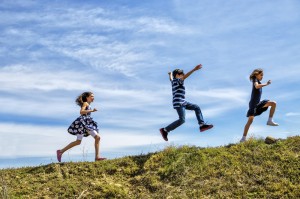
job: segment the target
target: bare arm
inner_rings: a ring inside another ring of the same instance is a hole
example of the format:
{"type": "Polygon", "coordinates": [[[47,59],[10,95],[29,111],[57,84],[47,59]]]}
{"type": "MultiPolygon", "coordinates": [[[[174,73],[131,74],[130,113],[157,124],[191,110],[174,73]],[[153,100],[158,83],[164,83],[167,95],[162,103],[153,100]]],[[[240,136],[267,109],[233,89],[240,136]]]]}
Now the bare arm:
{"type": "Polygon", "coordinates": [[[85,110],[86,108],[89,104],[86,102],[85,101],[82,107],[81,106],[80,114],[83,115],[88,113],[97,111],[97,109],[95,108],[92,110],[85,110]]]}
{"type": "Polygon", "coordinates": [[[195,66],[195,68],[194,68],[183,76],[182,80],[184,80],[190,76],[191,74],[197,70],[201,69],[202,68],[202,64],[198,64],[200,65],[195,66]]]}
{"type": "Polygon", "coordinates": [[[265,86],[267,86],[271,84],[271,80],[270,79],[267,83],[263,84],[258,84],[258,82],[255,82],[254,85],[256,89],[259,89],[265,86]]]}
{"type": "Polygon", "coordinates": [[[172,73],[173,72],[168,72],[169,76],[169,80],[172,81],[173,80],[172,73]]]}

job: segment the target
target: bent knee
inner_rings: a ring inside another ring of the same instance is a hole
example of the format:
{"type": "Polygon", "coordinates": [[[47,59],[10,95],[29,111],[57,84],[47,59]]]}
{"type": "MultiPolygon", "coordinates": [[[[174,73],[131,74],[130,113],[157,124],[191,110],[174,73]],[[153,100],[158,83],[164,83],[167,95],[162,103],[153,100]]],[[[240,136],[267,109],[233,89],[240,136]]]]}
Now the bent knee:
{"type": "Polygon", "coordinates": [[[180,124],[181,124],[185,123],[185,119],[181,119],[179,120],[180,124]]]}
{"type": "Polygon", "coordinates": [[[100,139],[101,139],[99,135],[97,135],[94,137],[96,141],[100,141],[100,139]]]}
{"type": "Polygon", "coordinates": [[[276,101],[269,101],[269,104],[272,106],[276,106],[276,101]]]}

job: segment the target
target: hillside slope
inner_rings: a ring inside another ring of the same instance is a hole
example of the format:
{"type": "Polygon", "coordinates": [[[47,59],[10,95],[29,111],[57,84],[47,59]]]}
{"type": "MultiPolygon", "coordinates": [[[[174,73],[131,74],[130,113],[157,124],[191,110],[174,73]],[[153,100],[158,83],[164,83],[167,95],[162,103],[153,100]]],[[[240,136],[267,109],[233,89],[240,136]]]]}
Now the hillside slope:
{"type": "Polygon", "coordinates": [[[214,148],[202,148],[189,146],[175,147],[169,147],[160,152],[144,155],[127,157],[99,162],[89,162],[52,164],[43,166],[14,169],[6,169],[0,170],[0,198],[181,198],[300,198],[300,135],[283,140],[271,145],[267,145],[261,140],[252,139],[242,144],[232,144],[227,146],[214,148]]]}

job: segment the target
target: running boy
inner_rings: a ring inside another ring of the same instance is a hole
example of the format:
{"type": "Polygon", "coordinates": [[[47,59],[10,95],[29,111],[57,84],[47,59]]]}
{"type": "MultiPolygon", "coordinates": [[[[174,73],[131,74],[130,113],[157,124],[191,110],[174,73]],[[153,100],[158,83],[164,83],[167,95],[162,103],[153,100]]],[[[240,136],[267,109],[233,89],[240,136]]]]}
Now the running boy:
{"type": "Polygon", "coordinates": [[[255,69],[250,76],[250,81],[252,81],[252,91],[251,98],[249,104],[249,109],[247,113],[248,120],[244,128],[243,138],[239,141],[242,142],[246,141],[247,134],[250,127],[254,119],[254,117],[259,115],[266,111],[267,111],[269,106],[271,107],[269,115],[269,118],[267,122],[267,125],[273,126],[277,126],[279,125],[272,120],[273,116],[275,112],[276,106],[276,102],[274,101],[266,100],[260,101],[262,93],[262,87],[267,86],[271,84],[271,80],[264,84],[260,83],[263,78],[263,70],[261,69],[255,69]]]}
{"type": "Polygon", "coordinates": [[[178,113],[179,119],[175,121],[166,127],[160,129],[160,132],[162,136],[165,141],[168,141],[168,133],[181,125],[185,122],[185,110],[192,110],[194,111],[200,127],[200,132],[210,129],[214,126],[210,124],[207,124],[204,122],[200,107],[198,105],[190,103],[185,100],[185,91],[184,80],[189,77],[192,73],[202,68],[202,67],[201,63],[189,72],[185,74],[184,74],[183,70],[179,69],[175,69],[172,73],[170,71],[169,73],[169,77],[172,84],[173,100],[173,108],[176,109],[177,113],[178,113]]]}

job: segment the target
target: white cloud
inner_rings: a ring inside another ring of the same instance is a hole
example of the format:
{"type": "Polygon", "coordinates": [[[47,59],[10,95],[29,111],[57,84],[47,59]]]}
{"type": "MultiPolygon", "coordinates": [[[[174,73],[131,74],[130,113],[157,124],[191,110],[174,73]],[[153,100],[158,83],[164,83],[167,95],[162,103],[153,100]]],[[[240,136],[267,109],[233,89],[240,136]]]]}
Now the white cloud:
{"type": "MultiPolygon", "coordinates": [[[[0,141],[1,157],[28,156],[54,155],[56,150],[62,148],[72,141],[76,140],[76,136],[73,136],[67,133],[67,127],[44,126],[34,125],[27,125],[12,123],[0,123],[0,126],[2,138],[0,141]]],[[[139,146],[153,144],[160,144],[163,142],[159,134],[140,134],[132,130],[128,131],[124,130],[121,132],[115,130],[102,128],[100,130],[101,142],[101,146],[100,150],[105,153],[105,152],[112,151],[116,149],[122,150],[122,148],[139,146]]],[[[94,139],[90,136],[83,139],[83,143],[78,147],[74,147],[71,153],[78,154],[82,154],[83,149],[91,153],[94,153],[94,139]]]]}
{"type": "Polygon", "coordinates": [[[175,34],[183,34],[189,36],[187,35],[192,33],[193,32],[189,29],[191,28],[186,27],[181,24],[177,24],[176,22],[169,19],[166,19],[154,17],[142,17],[138,19],[137,18],[137,23],[136,27],[140,27],[142,28],[138,31],[141,32],[145,32],[149,33],[154,32],[162,33],[175,34]]]}
{"type": "Polygon", "coordinates": [[[298,112],[291,112],[284,114],[288,117],[291,117],[300,116],[300,113],[298,112]]]}
{"type": "MultiPolygon", "coordinates": [[[[32,25],[26,26],[9,26],[5,28],[2,36],[3,40],[8,46],[13,44],[18,46],[22,45],[33,46],[39,46],[44,53],[43,54],[30,52],[30,57],[23,56],[23,59],[29,59],[36,55],[43,56],[43,59],[53,56],[62,56],[66,59],[72,59],[86,66],[91,66],[99,70],[106,69],[119,72],[127,76],[133,76],[144,67],[148,67],[165,62],[164,58],[158,61],[152,49],[156,46],[166,45],[163,39],[158,40],[150,37],[145,38],[145,31],[147,35],[154,33],[162,33],[180,35],[187,31],[183,24],[178,24],[170,18],[164,18],[157,16],[132,16],[127,13],[125,17],[120,17],[120,13],[114,13],[121,11],[105,10],[101,7],[95,8],[88,8],[88,6],[78,8],[68,8],[50,9],[44,8],[43,14],[32,12],[7,12],[3,17],[12,24],[30,23],[32,25]],[[114,31],[124,31],[127,38],[126,41],[121,41],[119,33],[115,34],[114,31]],[[50,50],[51,56],[45,56],[50,50]],[[148,62],[152,59],[152,63],[148,62]]],[[[27,51],[21,47],[19,52],[20,56],[27,51]]],[[[38,56],[36,59],[42,58],[38,56]]]]}
{"type": "Polygon", "coordinates": [[[30,7],[34,5],[36,5],[36,1],[32,0],[23,1],[21,0],[16,0],[12,2],[13,1],[7,0],[1,0],[1,2],[0,7],[3,8],[8,8],[23,7],[30,7]]]}
{"type": "Polygon", "coordinates": [[[0,80],[1,86],[0,90],[13,92],[20,91],[37,89],[43,91],[60,90],[58,89],[71,90],[81,90],[92,87],[89,81],[86,81],[91,78],[91,75],[72,71],[66,71],[55,69],[45,69],[41,66],[31,65],[11,65],[0,68],[0,80]]]}
{"type": "MultiPolygon", "coordinates": [[[[79,109],[74,102],[75,97],[85,90],[90,90],[94,92],[96,99],[92,106],[97,107],[100,111],[94,114],[95,119],[100,119],[101,123],[118,127],[129,128],[150,128],[161,123],[161,117],[176,119],[177,115],[172,108],[172,104],[171,87],[162,88],[160,83],[154,83],[146,87],[137,85],[131,89],[121,86],[109,79],[105,83],[99,82],[91,83],[85,79],[96,79],[98,74],[83,74],[79,72],[71,71],[65,71],[33,70],[30,66],[17,65],[15,66],[7,66],[1,69],[0,78],[0,82],[4,85],[0,90],[8,92],[14,95],[5,95],[1,98],[0,103],[5,104],[10,101],[11,106],[4,106],[0,112],[4,113],[12,113],[17,115],[32,116],[39,116],[58,119],[70,120],[77,115],[79,109]],[[130,118],[129,121],[123,118],[130,118]]],[[[231,110],[236,109],[246,104],[246,93],[237,89],[220,88],[201,91],[189,89],[188,96],[192,103],[198,104],[201,108],[206,117],[210,118],[219,116],[231,110]]],[[[193,113],[192,115],[187,114],[187,118],[194,117],[193,113]]]]}
{"type": "Polygon", "coordinates": [[[226,101],[232,103],[234,102],[236,106],[237,105],[236,103],[240,104],[244,104],[247,100],[248,93],[244,91],[240,88],[236,89],[232,88],[220,88],[216,89],[212,89],[201,91],[192,89],[189,89],[189,91],[188,95],[194,98],[205,98],[209,101],[213,100],[226,101]]]}
{"type": "MultiPolygon", "coordinates": [[[[187,100],[199,105],[206,119],[222,122],[225,113],[227,122],[232,122],[229,132],[241,132],[244,124],[240,125],[236,115],[228,114],[247,108],[252,85],[245,80],[253,65],[266,66],[266,78],[270,77],[274,82],[270,88],[264,90],[264,96],[275,96],[278,104],[277,115],[290,117],[286,125],[293,122],[294,126],[287,130],[282,127],[275,129],[263,128],[253,125],[253,132],[258,135],[264,132],[292,132],[297,125],[297,121],[290,121],[297,116],[298,80],[299,40],[297,36],[300,30],[297,25],[299,21],[298,1],[279,2],[265,2],[255,1],[250,4],[246,2],[235,4],[233,0],[228,2],[194,1],[176,1],[159,4],[153,3],[151,9],[138,3],[134,6],[128,4],[120,6],[111,2],[75,3],[69,2],[67,7],[59,2],[41,4],[36,1],[2,1],[0,17],[6,20],[1,21],[0,48],[2,64],[0,68],[1,118],[9,114],[17,118],[10,124],[2,123],[0,127],[9,143],[13,155],[20,151],[25,155],[52,154],[55,149],[70,142],[74,137],[66,135],[66,127],[48,125],[42,126],[36,121],[28,121],[32,125],[22,123],[17,119],[23,116],[40,117],[57,120],[71,120],[78,115],[79,108],[75,105],[74,100],[82,91],[93,90],[96,99],[92,106],[98,107],[100,111],[93,114],[94,119],[101,124],[103,132],[103,149],[107,150],[148,144],[161,145],[161,139],[156,131],[160,126],[178,118],[176,112],[172,107],[171,87],[165,75],[177,65],[192,65],[199,61],[205,65],[205,70],[199,81],[194,75],[186,82],[187,100]],[[37,145],[32,143],[32,139],[38,140],[37,145]],[[49,139],[48,148],[43,147],[49,139]]],[[[224,136],[228,123],[215,125],[221,130],[205,137],[203,142],[193,142],[204,145],[207,140],[213,142],[214,138],[224,136]]],[[[193,125],[194,120],[189,120],[182,129],[177,131],[172,138],[175,143],[183,143],[180,136],[185,135],[181,130],[186,130],[193,125]]],[[[86,144],[93,153],[93,139],[87,139],[86,144]]],[[[186,137],[185,143],[193,143],[190,137],[186,137]]],[[[230,140],[232,134],[228,133],[225,140],[230,140]]],[[[193,113],[187,113],[188,118],[195,117],[193,113]]],[[[75,153],[81,153],[80,148],[75,153]]]]}

